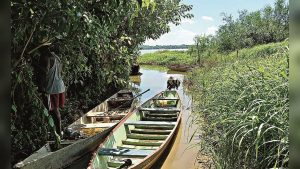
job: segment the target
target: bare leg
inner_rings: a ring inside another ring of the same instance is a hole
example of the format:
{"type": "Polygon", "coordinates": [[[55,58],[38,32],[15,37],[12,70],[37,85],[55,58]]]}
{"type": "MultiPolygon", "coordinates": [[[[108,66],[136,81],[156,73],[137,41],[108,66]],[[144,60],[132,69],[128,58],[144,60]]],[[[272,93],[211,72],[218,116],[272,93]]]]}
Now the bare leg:
{"type": "Polygon", "coordinates": [[[55,127],[56,125],[56,130],[57,134],[61,136],[61,116],[59,110],[59,108],[55,108],[55,109],[51,111],[51,114],[54,121],[55,127]]]}

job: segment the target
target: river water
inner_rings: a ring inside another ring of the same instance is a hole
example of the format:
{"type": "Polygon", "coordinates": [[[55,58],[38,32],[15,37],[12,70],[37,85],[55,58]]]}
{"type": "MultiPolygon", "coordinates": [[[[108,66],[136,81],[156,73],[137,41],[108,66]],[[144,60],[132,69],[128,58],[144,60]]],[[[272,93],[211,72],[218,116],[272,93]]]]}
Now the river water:
{"type": "Polygon", "coordinates": [[[194,119],[191,113],[191,105],[192,101],[190,96],[187,94],[186,89],[183,82],[185,78],[185,74],[179,73],[180,72],[168,71],[166,68],[154,66],[142,66],[140,72],[143,74],[140,76],[132,76],[131,81],[135,83],[135,87],[139,88],[141,92],[150,89],[150,91],[141,96],[141,102],[148,100],[156,94],[164,90],[166,90],[168,78],[171,76],[181,81],[181,85],[178,90],[178,92],[182,100],[184,111],[180,127],[176,137],[173,141],[173,145],[170,145],[168,150],[162,155],[163,157],[159,161],[153,168],[156,169],[160,168],[165,169],[194,169],[199,168],[197,161],[196,162],[199,146],[195,146],[199,141],[197,137],[190,139],[192,135],[196,130],[196,126],[192,122],[194,119]]]}

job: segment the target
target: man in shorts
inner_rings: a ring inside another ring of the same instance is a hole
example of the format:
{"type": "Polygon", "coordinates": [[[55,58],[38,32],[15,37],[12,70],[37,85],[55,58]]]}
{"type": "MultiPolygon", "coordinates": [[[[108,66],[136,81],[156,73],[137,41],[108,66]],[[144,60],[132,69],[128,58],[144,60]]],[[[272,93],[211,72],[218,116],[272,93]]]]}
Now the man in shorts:
{"type": "Polygon", "coordinates": [[[54,121],[54,123],[56,127],[56,132],[62,137],[61,118],[59,108],[63,108],[64,107],[65,99],[65,86],[61,75],[62,67],[60,63],[60,59],[54,52],[50,52],[49,47],[45,46],[40,49],[41,54],[40,59],[40,65],[43,70],[43,75],[41,78],[42,82],[43,100],[44,104],[47,108],[54,121]]]}

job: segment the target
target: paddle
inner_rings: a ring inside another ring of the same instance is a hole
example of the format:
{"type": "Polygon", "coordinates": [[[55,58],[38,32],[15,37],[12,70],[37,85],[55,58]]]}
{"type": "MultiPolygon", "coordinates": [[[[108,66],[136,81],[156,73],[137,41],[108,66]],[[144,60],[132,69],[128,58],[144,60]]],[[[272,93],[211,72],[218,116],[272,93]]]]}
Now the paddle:
{"type": "Polygon", "coordinates": [[[131,99],[126,101],[117,107],[111,110],[115,110],[121,107],[131,101],[142,95],[147,92],[151,90],[149,89],[147,89],[147,90],[137,95],[131,99]]]}

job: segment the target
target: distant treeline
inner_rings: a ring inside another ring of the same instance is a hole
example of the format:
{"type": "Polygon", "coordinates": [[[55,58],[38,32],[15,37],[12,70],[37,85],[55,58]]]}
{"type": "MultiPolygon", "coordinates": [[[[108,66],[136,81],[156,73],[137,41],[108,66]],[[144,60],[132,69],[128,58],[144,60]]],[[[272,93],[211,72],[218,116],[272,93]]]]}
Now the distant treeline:
{"type": "Polygon", "coordinates": [[[158,49],[189,49],[187,48],[191,47],[191,45],[187,45],[184,44],[180,45],[160,45],[152,46],[146,45],[142,45],[138,48],[141,50],[145,50],[158,49]]]}

